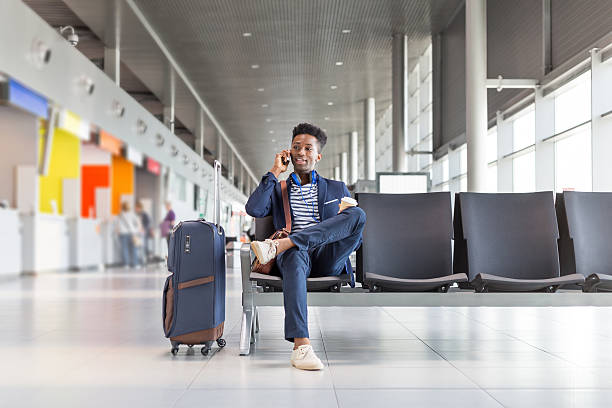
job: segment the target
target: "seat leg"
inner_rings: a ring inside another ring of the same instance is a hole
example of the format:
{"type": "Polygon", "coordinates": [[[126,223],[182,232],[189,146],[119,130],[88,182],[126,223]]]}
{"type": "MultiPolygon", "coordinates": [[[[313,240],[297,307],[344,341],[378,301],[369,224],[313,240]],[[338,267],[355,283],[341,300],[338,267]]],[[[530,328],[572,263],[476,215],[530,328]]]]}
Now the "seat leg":
{"type": "Polygon", "coordinates": [[[250,353],[251,344],[253,340],[253,321],[254,317],[252,309],[243,309],[242,320],[241,324],[240,347],[240,355],[249,355],[250,353]]]}

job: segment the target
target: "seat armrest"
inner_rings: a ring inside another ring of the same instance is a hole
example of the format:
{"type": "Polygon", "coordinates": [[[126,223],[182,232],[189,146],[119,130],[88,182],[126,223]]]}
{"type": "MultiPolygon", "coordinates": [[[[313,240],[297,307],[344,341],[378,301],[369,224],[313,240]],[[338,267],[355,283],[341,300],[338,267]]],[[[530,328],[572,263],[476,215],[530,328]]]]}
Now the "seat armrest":
{"type": "Polygon", "coordinates": [[[251,266],[253,261],[253,257],[251,249],[249,243],[243,243],[240,250],[240,264],[242,279],[242,288],[243,292],[250,290],[252,286],[250,280],[251,266]]]}

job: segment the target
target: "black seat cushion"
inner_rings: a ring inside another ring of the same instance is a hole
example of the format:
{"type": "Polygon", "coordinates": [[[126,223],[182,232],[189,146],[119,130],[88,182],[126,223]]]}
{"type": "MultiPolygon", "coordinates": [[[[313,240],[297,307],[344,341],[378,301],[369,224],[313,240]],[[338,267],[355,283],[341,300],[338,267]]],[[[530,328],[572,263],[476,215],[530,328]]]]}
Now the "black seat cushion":
{"type": "Polygon", "coordinates": [[[516,279],[486,274],[478,274],[471,282],[474,287],[479,291],[485,288],[491,291],[523,292],[536,291],[548,288],[556,288],[563,285],[580,284],[584,283],[584,277],[578,274],[568,275],[546,279],[516,279]]]}
{"type": "Polygon", "coordinates": [[[414,292],[418,292],[435,290],[442,287],[447,287],[457,282],[467,282],[467,275],[463,274],[463,273],[434,278],[424,279],[405,279],[385,276],[372,273],[368,273],[368,284],[378,286],[390,291],[414,292]]]}
{"type": "MultiPolygon", "coordinates": [[[[342,286],[350,282],[350,278],[348,274],[344,273],[338,276],[331,276],[312,278],[307,278],[307,291],[317,291],[328,290],[336,285],[342,286]]],[[[265,286],[272,287],[279,290],[282,290],[282,278],[279,276],[274,276],[251,272],[250,277],[250,281],[256,281],[259,286],[265,286]]]]}

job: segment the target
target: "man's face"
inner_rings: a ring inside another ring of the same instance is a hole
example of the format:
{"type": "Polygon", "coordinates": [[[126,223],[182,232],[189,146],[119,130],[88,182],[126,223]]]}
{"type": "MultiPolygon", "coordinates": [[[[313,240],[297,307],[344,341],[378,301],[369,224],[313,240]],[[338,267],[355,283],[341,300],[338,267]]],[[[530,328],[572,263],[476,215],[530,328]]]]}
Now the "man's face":
{"type": "Polygon", "coordinates": [[[322,155],[319,151],[319,143],[316,137],[308,134],[300,134],[293,138],[291,149],[291,155],[292,163],[296,172],[301,173],[309,172],[313,170],[317,161],[321,160],[322,155]]]}

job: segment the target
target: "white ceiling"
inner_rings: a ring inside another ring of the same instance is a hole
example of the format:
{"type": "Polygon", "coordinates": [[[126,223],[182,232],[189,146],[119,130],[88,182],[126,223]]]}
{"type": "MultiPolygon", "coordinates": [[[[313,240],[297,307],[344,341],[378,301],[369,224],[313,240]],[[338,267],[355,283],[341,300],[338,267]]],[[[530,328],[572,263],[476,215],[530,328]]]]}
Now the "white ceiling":
{"type": "MultiPolygon", "coordinates": [[[[224,131],[228,138],[255,175],[259,176],[269,169],[274,151],[288,145],[292,128],[297,122],[308,121],[326,129],[329,139],[324,155],[333,159],[348,147],[348,132],[355,130],[361,133],[363,126],[363,100],[368,97],[376,97],[378,118],[391,102],[391,39],[394,32],[406,33],[410,39],[409,60],[411,65],[427,45],[430,33],[442,30],[462,0],[272,0],[242,1],[218,0],[112,0],[97,2],[85,0],[64,0],[67,7],[105,44],[112,44],[115,27],[121,32],[121,60],[161,102],[167,100],[166,79],[169,71],[167,60],[134,14],[134,5],[141,12],[224,131]]],[[[194,129],[197,101],[180,79],[177,83],[176,115],[187,128],[194,129]]],[[[205,145],[211,152],[215,150],[216,133],[210,121],[206,125],[205,145]]],[[[53,2],[60,9],[59,0],[27,0],[53,15],[53,2]]],[[[324,159],[322,166],[331,166],[334,162],[324,159]]],[[[61,20],[61,13],[53,18],[61,20]]]]}

